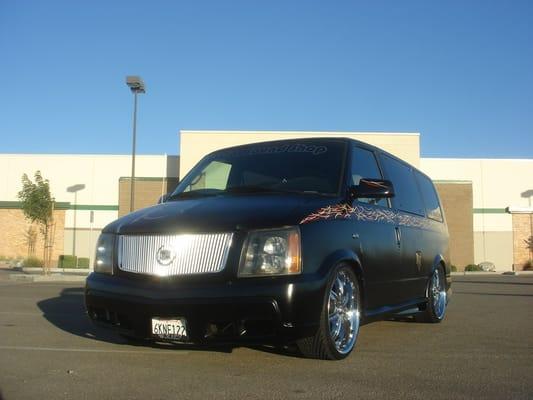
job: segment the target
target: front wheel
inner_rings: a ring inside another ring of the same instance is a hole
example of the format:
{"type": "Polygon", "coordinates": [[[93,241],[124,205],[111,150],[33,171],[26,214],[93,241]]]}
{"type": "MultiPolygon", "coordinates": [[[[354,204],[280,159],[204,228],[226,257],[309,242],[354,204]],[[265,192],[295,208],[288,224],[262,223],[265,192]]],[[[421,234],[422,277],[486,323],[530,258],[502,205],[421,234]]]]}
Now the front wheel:
{"type": "Polygon", "coordinates": [[[347,357],[355,346],[359,331],[361,314],[361,299],[359,282],[351,266],[346,264],[341,264],[333,269],[328,282],[321,312],[319,327],[315,335],[300,340],[296,343],[305,357],[329,360],[338,360],[347,357]]]}
{"type": "Polygon", "coordinates": [[[447,306],[447,294],[445,277],[443,267],[440,266],[436,268],[431,277],[428,285],[427,302],[426,307],[421,316],[421,320],[424,322],[437,323],[441,322],[444,318],[447,306]]]}

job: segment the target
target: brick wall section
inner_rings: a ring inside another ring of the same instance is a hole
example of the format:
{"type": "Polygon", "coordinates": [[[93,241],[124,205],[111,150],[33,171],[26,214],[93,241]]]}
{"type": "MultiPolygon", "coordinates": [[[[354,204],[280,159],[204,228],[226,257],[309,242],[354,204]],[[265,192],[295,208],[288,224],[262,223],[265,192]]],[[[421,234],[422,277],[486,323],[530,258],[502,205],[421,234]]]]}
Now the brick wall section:
{"type": "MultiPolygon", "coordinates": [[[[155,205],[161,195],[163,187],[163,193],[167,193],[173,190],[177,184],[177,178],[153,178],[147,179],[140,178],[135,181],[135,198],[134,200],[135,210],[155,205]]],[[[119,182],[119,209],[118,213],[119,217],[128,214],[130,211],[130,180],[122,177],[119,182]]]]}
{"type": "MultiPolygon", "coordinates": [[[[0,225],[2,229],[0,233],[0,255],[6,257],[27,257],[28,253],[28,247],[25,235],[28,229],[31,225],[25,218],[21,209],[0,209],[0,225]]],[[[65,210],[56,210],[54,213],[54,219],[56,224],[55,228],[54,245],[52,253],[52,266],[56,266],[59,255],[63,254],[64,238],[65,210]]],[[[43,239],[40,233],[37,225],[33,225],[38,233],[35,249],[35,256],[41,259],[43,258],[43,239]]]]}
{"type": "Polygon", "coordinates": [[[462,271],[466,265],[474,263],[474,246],[473,223],[473,195],[471,183],[435,183],[446,216],[450,238],[450,255],[451,263],[457,267],[458,271],[462,271]]]}
{"type": "Polygon", "coordinates": [[[523,270],[524,264],[530,260],[531,254],[525,242],[533,234],[532,230],[533,218],[533,214],[512,214],[513,234],[513,266],[515,271],[523,270]]]}

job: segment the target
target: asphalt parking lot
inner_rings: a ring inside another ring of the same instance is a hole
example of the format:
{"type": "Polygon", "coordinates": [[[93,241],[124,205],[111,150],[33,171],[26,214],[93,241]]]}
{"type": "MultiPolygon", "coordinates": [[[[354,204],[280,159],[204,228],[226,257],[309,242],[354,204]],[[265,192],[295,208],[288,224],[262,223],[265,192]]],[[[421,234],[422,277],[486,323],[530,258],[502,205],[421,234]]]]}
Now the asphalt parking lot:
{"type": "Polygon", "coordinates": [[[25,283],[9,281],[6,271],[0,271],[0,388],[5,399],[177,399],[354,398],[398,399],[403,398],[482,399],[533,398],[533,276],[476,276],[454,277],[454,296],[445,322],[436,325],[399,321],[376,322],[362,327],[356,350],[346,361],[332,362],[302,359],[291,351],[279,353],[265,348],[227,348],[203,349],[156,346],[135,346],[106,331],[92,326],[84,315],[82,283],[25,283]]]}

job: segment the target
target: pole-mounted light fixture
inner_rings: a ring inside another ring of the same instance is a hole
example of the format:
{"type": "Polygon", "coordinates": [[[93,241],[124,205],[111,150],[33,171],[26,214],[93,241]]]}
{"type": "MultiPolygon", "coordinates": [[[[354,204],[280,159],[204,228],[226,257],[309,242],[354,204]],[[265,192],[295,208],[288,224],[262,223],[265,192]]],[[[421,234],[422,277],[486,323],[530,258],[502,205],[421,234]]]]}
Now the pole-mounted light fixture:
{"type": "Polygon", "coordinates": [[[135,179],[135,164],[136,142],[136,131],[137,109],[137,95],[140,93],[145,93],[145,86],[144,82],[140,76],[126,76],[126,83],[134,95],[133,127],[132,152],[132,167],[130,185],[130,212],[134,211],[134,201],[135,179]]]}

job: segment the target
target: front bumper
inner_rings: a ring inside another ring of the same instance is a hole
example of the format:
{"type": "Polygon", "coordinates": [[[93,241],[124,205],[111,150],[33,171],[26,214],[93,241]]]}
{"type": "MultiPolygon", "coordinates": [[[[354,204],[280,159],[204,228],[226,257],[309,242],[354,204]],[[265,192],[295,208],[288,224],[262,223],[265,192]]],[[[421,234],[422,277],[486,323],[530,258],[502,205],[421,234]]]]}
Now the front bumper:
{"type": "Polygon", "coordinates": [[[324,295],[325,280],[317,276],[306,276],[239,279],[222,283],[192,283],[135,279],[92,273],[87,279],[85,291],[85,299],[88,315],[94,322],[132,336],[143,338],[151,337],[151,317],[186,318],[189,341],[195,343],[226,343],[243,342],[262,343],[294,340],[312,335],[317,328],[324,295]]]}

